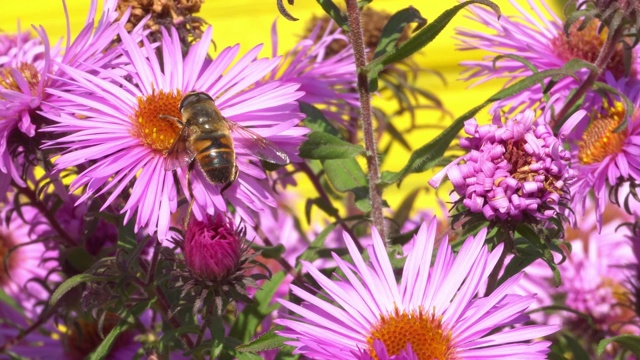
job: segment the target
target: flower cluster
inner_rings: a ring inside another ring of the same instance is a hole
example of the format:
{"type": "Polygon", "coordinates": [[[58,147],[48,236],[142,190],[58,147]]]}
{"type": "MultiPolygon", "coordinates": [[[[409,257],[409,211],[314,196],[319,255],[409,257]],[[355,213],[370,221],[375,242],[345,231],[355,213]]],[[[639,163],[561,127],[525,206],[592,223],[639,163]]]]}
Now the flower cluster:
{"type": "Polygon", "coordinates": [[[443,176],[447,175],[461,199],[461,203],[472,213],[480,213],[488,220],[498,222],[517,222],[527,217],[538,220],[554,216],[557,212],[561,198],[566,195],[569,183],[575,178],[574,171],[569,168],[570,154],[563,147],[561,142],[552,132],[544,116],[536,119],[533,110],[526,110],[503,123],[494,119],[494,123],[480,126],[474,118],[465,122],[465,131],[470,137],[460,139],[460,146],[469,152],[453,162],[429,182],[433,187],[438,186],[443,176]]]}
{"type": "MultiPolygon", "coordinates": [[[[536,15],[532,17],[514,0],[519,16],[494,16],[500,11],[489,1],[460,3],[445,14],[455,15],[463,6],[486,31],[457,30],[463,48],[489,51],[491,58],[463,61],[467,80],[507,79],[505,88],[456,120],[431,142],[422,141],[420,129],[438,127],[449,112],[424,74],[435,74],[422,66],[424,54],[415,56],[447,22],[443,16],[430,23],[412,6],[393,14],[354,0],[347,0],[345,9],[323,4],[326,16],[312,15],[311,24],[294,32],[271,18],[259,32],[271,37],[270,52],[258,41],[217,48],[235,35],[219,23],[211,26],[202,0],[91,0],[79,31],[70,29],[77,19],[63,1],[67,35],[58,41],[52,28],[39,26],[0,37],[0,357],[37,359],[136,358],[397,359],[542,359],[562,354],[570,359],[605,354],[623,359],[640,337],[639,228],[640,85],[635,35],[637,9],[626,2],[581,1],[569,4],[566,21],[528,0],[536,15]],[[425,191],[423,171],[445,165],[428,183],[438,188],[446,177],[453,186],[451,215],[446,213],[446,198],[423,200],[440,192],[425,191]],[[387,186],[396,184],[403,198],[382,197],[387,186]],[[481,109],[491,102],[492,123],[483,124],[481,109]],[[396,156],[398,148],[413,152],[405,157],[396,156]],[[406,158],[397,172],[387,168],[406,158]],[[461,129],[467,134],[451,147],[461,129]],[[287,35],[304,33],[291,43],[287,35]]],[[[288,19],[295,18],[279,0],[276,9],[288,19]]]]}

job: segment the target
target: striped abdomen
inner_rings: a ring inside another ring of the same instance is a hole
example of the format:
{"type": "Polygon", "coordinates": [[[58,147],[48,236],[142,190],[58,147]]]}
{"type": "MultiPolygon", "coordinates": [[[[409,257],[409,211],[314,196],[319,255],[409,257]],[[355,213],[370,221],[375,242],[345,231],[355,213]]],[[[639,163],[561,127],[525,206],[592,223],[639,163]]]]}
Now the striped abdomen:
{"type": "Polygon", "coordinates": [[[191,142],[196,153],[195,159],[211,183],[215,184],[226,184],[235,180],[236,174],[235,152],[233,146],[233,141],[229,134],[222,132],[209,131],[196,134],[192,137],[191,142]]]}

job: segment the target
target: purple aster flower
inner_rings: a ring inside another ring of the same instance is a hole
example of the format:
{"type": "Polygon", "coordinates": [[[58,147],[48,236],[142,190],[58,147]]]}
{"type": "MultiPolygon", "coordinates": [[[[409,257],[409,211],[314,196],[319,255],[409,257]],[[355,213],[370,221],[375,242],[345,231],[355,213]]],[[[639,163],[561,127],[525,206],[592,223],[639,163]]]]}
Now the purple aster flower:
{"type": "Polygon", "coordinates": [[[251,211],[262,211],[267,206],[275,206],[264,171],[256,160],[253,149],[233,131],[238,177],[221,196],[222,185],[211,184],[199,166],[195,166],[187,184],[187,167],[177,167],[178,184],[172,171],[167,171],[167,154],[180,130],[175,119],[181,119],[179,105],[183,96],[192,91],[204,92],[214,98],[220,113],[231,121],[246,127],[280,147],[292,161],[298,161],[296,151],[308,130],[296,126],[303,116],[297,112],[296,100],[304,94],[296,90],[300,85],[271,81],[258,84],[278,63],[280,59],[256,59],[262,46],[257,46],[238,59],[239,46],[225,48],[213,61],[207,58],[212,32],[208,27],[200,41],[194,44],[185,58],[181,54],[179,38],[175,31],[164,35],[162,44],[163,66],[156,55],[155,46],[143,39],[142,46],[121,29],[122,51],[128,62],[130,83],[115,71],[104,70],[97,76],[61,64],[62,69],[70,77],[73,85],[85,91],[77,94],[50,91],[66,101],[66,107],[57,109],[62,113],[51,118],[58,123],[47,130],[64,136],[48,145],[65,150],[56,162],[57,169],[79,166],[89,166],[71,183],[71,191],[87,186],[81,202],[90,197],[108,193],[104,207],[108,206],[120,197],[125,199],[121,211],[125,213],[125,222],[135,216],[136,230],[144,226],[161,239],[167,238],[171,215],[178,207],[178,187],[188,199],[192,190],[194,196],[193,213],[201,221],[205,215],[228,210],[225,199],[229,201],[246,222],[253,223],[251,211]],[[127,190],[129,183],[133,183],[132,189],[127,190]]]}
{"type": "Polygon", "coordinates": [[[294,339],[288,343],[296,348],[295,353],[318,359],[352,359],[365,351],[374,358],[382,343],[389,357],[404,353],[406,358],[409,343],[413,353],[422,359],[433,359],[482,357],[495,359],[514,358],[542,359],[548,351],[549,341],[528,342],[559,330],[559,326],[532,326],[524,325],[514,328],[504,328],[521,323],[529,318],[523,313],[535,299],[534,295],[525,296],[513,295],[511,291],[523,274],[517,275],[509,279],[487,297],[475,297],[483,281],[494,268],[502,251],[502,244],[490,252],[484,244],[486,228],[474,237],[469,237],[456,257],[445,238],[436,255],[434,265],[430,269],[436,230],[436,221],[432,220],[429,225],[425,224],[418,231],[414,247],[407,257],[401,280],[398,284],[383,241],[373,228],[373,244],[368,250],[371,261],[367,264],[351,239],[344,237],[354,265],[348,264],[336,254],[332,255],[345,276],[332,281],[308,263],[303,263],[304,267],[323,289],[323,299],[293,285],[292,293],[303,300],[301,306],[282,299],[282,305],[301,316],[276,321],[286,327],[278,334],[294,339]]]}
{"type": "MultiPolygon", "coordinates": [[[[277,67],[272,70],[269,78],[286,82],[299,83],[301,91],[306,93],[297,100],[320,107],[327,118],[348,127],[345,116],[359,109],[359,97],[356,91],[356,69],[352,46],[340,28],[334,29],[333,22],[326,24],[318,22],[307,37],[303,39],[291,50],[285,54],[277,67]],[[335,54],[330,49],[333,42],[342,42],[349,44],[335,54]]],[[[276,23],[275,21],[272,27],[272,51],[274,59],[278,54],[278,37],[276,23]]]]}
{"type": "MultiPolygon", "coordinates": [[[[520,12],[518,16],[501,16],[499,20],[494,13],[480,6],[470,6],[471,14],[469,18],[489,28],[492,33],[484,33],[473,30],[457,29],[458,38],[462,43],[461,50],[479,49],[493,53],[480,61],[467,61],[460,63],[466,67],[467,80],[476,80],[474,85],[491,79],[502,78],[507,79],[508,84],[532,75],[532,70],[524,62],[511,58],[500,59],[494,67],[493,58],[497,55],[512,55],[520,57],[540,71],[562,67],[571,59],[581,59],[594,64],[607,36],[607,28],[598,33],[599,20],[591,20],[584,29],[580,29],[581,20],[571,26],[568,37],[563,30],[563,22],[554,13],[545,0],[539,3],[532,0],[526,2],[534,13],[525,10],[518,1],[509,1],[520,12]]],[[[540,85],[535,86],[512,97],[496,102],[492,107],[492,112],[496,112],[504,108],[514,112],[518,107],[534,108],[542,102],[544,94],[540,85]]],[[[578,72],[579,79],[567,77],[558,81],[548,94],[552,96],[558,94],[565,97],[583,81],[589,71],[585,69],[578,72]]],[[[625,69],[623,45],[619,44],[605,70],[619,79],[625,77],[625,69]]],[[[588,93],[584,104],[599,103],[600,94],[588,93]]],[[[635,64],[638,54],[634,49],[630,77],[636,78],[637,74],[635,64]]]]}
{"type": "Polygon", "coordinates": [[[633,267],[638,265],[638,259],[633,257],[630,228],[619,225],[633,218],[611,204],[607,208],[605,221],[600,232],[597,231],[596,204],[592,201],[587,201],[587,212],[582,216],[577,229],[567,229],[566,238],[571,244],[571,251],[566,261],[560,263],[560,255],[556,256],[556,262],[562,277],[562,283],[558,286],[548,265],[541,260],[535,261],[525,269],[525,276],[518,286],[521,294],[538,293],[537,306],[562,305],[591,317],[589,321],[573,312],[557,311],[536,314],[534,319],[541,323],[562,325],[565,330],[571,332],[576,338],[584,340],[583,344],[596,358],[594,345],[607,336],[612,336],[628,333],[640,335],[640,331],[632,311],[624,305],[631,295],[626,283],[633,274],[633,267]]]}
{"type": "MultiPolygon", "coordinates": [[[[48,321],[37,330],[29,333],[17,343],[9,346],[7,350],[15,354],[31,359],[52,359],[69,360],[86,359],[102,343],[103,339],[99,329],[98,321],[86,315],[75,318],[71,317],[64,318],[65,323],[48,321]]],[[[141,348],[141,344],[133,339],[139,334],[134,328],[121,333],[114,341],[105,359],[133,359],[141,348]]],[[[5,308],[7,306],[0,303],[0,314],[9,316],[11,326],[3,326],[0,322],[0,345],[18,335],[20,328],[25,329],[29,326],[24,318],[11,309],[5,308]]],[[[115,315],[107,315],[102,325],[102,332],[107,335],[120,319],[115,315]]],[[[147,312],[142,317],[142,323],[149,322],[147,312]]]]}
{"type": "Polygon", "coordinates": [[[50,230],[49,225],[36,209],[30,206],[21,206],[20,213],[11,205],[4,205],[0,217],[2,223],[0,227],[0,288],[19,303],[29,317],[34,317],[39,313],[40,307],[49,297],[49,289],[44,288],[42,283],[51,284],[58,281],[59,277],[54,271],[57,267],[57,251],[49,248],[43,241],[39,241],[39,236],[50,230]],[[8,215],[9,222],[4,222],[8,215]]]}
{"type": "MultiPolygon", "coordinates": [[[[556,215],[561,198],[567,195],[567,185],[575,177],[568,165],[570,159],[568,151],[564,150],[560,140],[554,136],[548,124],[549,111],[537,118],[532,110],[527,110],[510,118],[503,125],[496,115],[492,124],[480,126],[474,118],[465,123],[465,132],[472,137],[460,138],[460,146],[468,152],[444,168],[429,181],[430,186],[437,187],[446,175],[452,183],[461,203],[472,213],[482,214],[487,220],[503,222],[519,221],[528,216],[534,219],[545,219],[556,215]]],[[[583,117],[583,112],[578,112],[572,117],[583,117]]]]}
{"type": "MultiPolygon", "coordinates": [[[[625,107],[621,101],[610,100],[589,114],[590,124],[579,140],[572,143],[572,168],[576,171],[577,179],[571,186],[572,202],[572,207],[578,215],[584,213],[585,203],[589,193],[593,191],[596,196],[598,225],[602,223],[602,214],[608,198],[607,190],[609,186],[615,187],[618,192],[618,185],[626,181],[633,181],[640,178],[640,113],[636,109],[624,129],[617,131],[618,127],[623,124],[626,112],[625,107]]],[[[631,100],[635,109],[640,105],[640,86],[634,82],[624,80],[617,81],[609,75],[606,82],[617,88],[631,100]]],[[[560,137],[566,137],[574,130],[577,122],[569,119],[560,130],[560,137]]],[[[614,197],[619,197],[617,193],[614,197]]]]}

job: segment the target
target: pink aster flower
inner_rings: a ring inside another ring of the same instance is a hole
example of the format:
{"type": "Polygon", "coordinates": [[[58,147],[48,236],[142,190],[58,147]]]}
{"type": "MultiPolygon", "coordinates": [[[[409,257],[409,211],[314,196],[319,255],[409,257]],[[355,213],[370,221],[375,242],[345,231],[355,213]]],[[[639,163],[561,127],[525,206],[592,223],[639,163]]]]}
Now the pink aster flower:
{"type": "MultiPolygon", "coordinates": [[[[618,127],[623,123],[625,116],[625,107],[621,101],[611,100],[589,114],[590,124],[579,140],[572,142],[572,168],[576,171],[577,179],[571,186],[572,202],[572,207],[578,215],[584,213],[585,202],[591,190],[595,194],[597,206],[596,215],[600,226],[602,222],[602,215],[609,195],[607,190],[611,185],[619,192],[618,185],[626,181],[640,179],[640,113],[637,109],[640,105],[640,86],[634,82],[623,80],[617,81],[609,75],[606,82],[617,88],[631,100],[635,110],[624,129],[617,131],[618,127]]],[[[577,122],[569,119],[560,130],[560,137],[566,137],[574,130],[577,122]]]]}
{"type": "MultiPolygon", "coordinates": [[[[348,39],[340,28],[333,30],[333,22],[329,22],[325,30],[321,33],[323,22],[318,22],[309,35],[303,39],[291,50],[284,55],[280,63],[271,73],[269,78],[287,82],[299,83],[301,91],[306,92],[298,100],[321,108],[327,118],[347,126],[344,117],[359,108],[359,97],[356,91],[356,69],[353,51],[348,39]],[[336,53],[332,53],[329,48],[332,42],[342,41],[348,45],[336,53]]],[[[276,22],[274,22],[272,28],[272,52],[274,59],[278,54],[278,38],[276,22]]]]}
{"type": "MultiPolygon", "coordinates": [[[[51,320],[40,326],[38,330],[29,333],[18,342],[9,346],[7,350],[14,354],[30,359],[49,359],[70,360],[85,359],[96,350],[103,340],[99,328],[98,321],[85,315],[85,317],[64,317],[65,324],[51,320]]],[[[133,329],[129,329],[120,334],[114,341],[105,358],[110,359],[133,359],[141,348],[141,344],[134,339],[140,333],[133,329]]],[[[13,310],[0,303],[0,315],[9,321],[4,325],[0,320],[0,346],[17,336],[21,329],[27,329],[28,325],[25,318],[13,310]]],[[[108,333],[117,324],[118,318],[107,316],[102,326],[102,333],[108,333]]],[[[142,323],[147,322],[148,314],[144,313],[142,323]]]]}
{"type": "Polygon", "coordinates": [[[35,208],[25,205],[20,208],[21,216],[12,205],[4,205],[0,218],[2,222],[0,226],[0,286],[4,292],[16,300],[30,317],[35,317],[38,313],[37,307],[47,300],[49,296],[49,289],[44,288],[40,282],[49,284],[58,280],[58,276],[54,271],[57,266],[57,251],[46,246],[39,236],[50,230],[50,226],[35,208]],[[9,223],[3,221],[10,213],[9,223]]]}
{"type": "Polygon", "coordinates": [[[301,305],[282,300],[282,305],[300,316],[276,321],[285,327],[279,334],[293,339],[288,343],[296,348],[295,353],[318,359],[352,359],[364,351],[372,356],[377,356],[382,343],[389,357],[404,353],[406,359],[409,344],[413,353],[420,359],[475,358],[505,359],[510,358],[542,359],[548,351],[549,341],[528,342],[559,330],[558,326],[530,326],[508,327],[528,320],[524,312],[535,299],[535,295],[523,296],[513,295],[513,289],[521,277],[521,273],[509,279],[487,297],[477,297],[481,284],[495,266],[502,251],[501,244],[491,253],[484,244],[486,228],[474,237],[469,237],[456,257],[445,239],[438,250],[432,268],[431,264],[437,223],[433,220],[418,230],[413,250],[407,256],[401,279],[398,284],[383,241],[373,229],[373,245],[368,250],[371,261],[366,263],[351,239],[345,236],[346,244],[354,264],[349,264],[334,253],[334,259],[345,276],[332,281],[308,263],[303,263],[304,267],[323,289],[321,298],[293,285],[292,293],[304,301],[301,305]]]}
{"type": "Polygon", "coordinates": [[[66,107],[57,109],[62,113],[51,118],[58,123],[47,130],[64,136],[48,145],[65,150],[56,162],[57,169],[79,166],[89,166],[71,183],[71,191],[87,186],[80,201],[106,193],[105,207],[124,197],[121,212],[125,213],[125,222],[135,216],[136,231],[143,226],[163,240],[167,238],[171,214],[175,212],[178,204],[178,187],[188,199],[192,190],[194,196],[193,213],[201,221],[205,215],[228,211],[226,198],[247,223],[253,223],[251,213],[275,205],[264,171],[256,160],[253,149],[233,131],[236,159],[239,171],[236,181],[221,195],[222,185],[214,185],[207,179],[199,166],[195,166],[187,184],[187,166],[176,168],[179,182],[175,182],[174,172],[168,170],[166,155],[179,131],[175,118],[180,119],[179,104],[185,94],[195,90],[210,95],[223,116],[269,140],[287,154],[291,161],[297,161],[296,151],[308,130],[296,126],[303,116],[297,112],[296,100],[304,93],[297,91],[298,84],[286,84],[276,81],[259,83],[278,63],[280,59],[257,59],[261,46],[255,47],[238,59],[239,46],[225,48],[213,61],[207,58],[212,32],[209,27],[200,40],[191,47],[186,57],[182,57],[178,34],[174,31],[163,37],[162,50],[164,65],[160,65],[154,46],[143,39],[142,46],[121,29],[122,51],[128,62],[130,83],[116,71],[104,70],[98,76],[63,65],[62,69],[72,79],[71,83],[83,92],[76,94],[51,91],[66,101],[66,107]]]}
{"type": "MultiPolygon", "coordinates": [[[[573,59],[581,59],[594,63],[607,37],[607,29],[598,34],[599,21],[593,20],[583,30],[578,31],[582,21],[573,24],[567,37],[563,30],[563,21],[554,14],[547,2],[525,1],[532,11],[527,11],[520,2],[510,0],[511,5],[520,13],[516,16],[502,16],[498,19],[494,13],[481,6],[470,6],[471,14],[469,18],[488,28],[487,32],[463,29],[457,29],[457,37],[462,43],[461,50],[479,49],[492,53],[480,61],[466,61],[461,64],[467,68],[464,72],[468,73],[466,80],[475,80],[474,85],[496,78],[508,79],[507,84],[530,76],[532,72],[528,65],[532,65],[539,71],[560,68],[573,59]],[[520,57],[530,64],[512,58],[501,58],[494,67],[493,59],[498,55],[510,55],[520,57]]],[[[540,104],[544,95],[540,84],[535,86],[512,97],[496,102],[492,107],[493,112],[506,108],[511,112],[519,107],[534,108],[540,104]]],[[[589,71],[584,69],[579,72],[579,79],[567,77],[558,81],[548,94],[565,97],[584,80],[589,71]]],[[[619,79],[625,77],[625,70],[623,46],[620,43],[605,70],[619,79]]],[[[593,102],[599,103],[599,95],[590,92],[585,100],[585,106],[593,102]]],[[[630,76],[634,79],[637,75],[635,62],[638,55],[634,49],[630,76]]]]}
{"type": "MultiPolygon", "coordinates": [[[[527,216],[537,219],[545,219],[556,215],[561,197],[566,196],[568,183],[575,177],[568,165],[570,159],[568,151],[564,150],[561,142],[553,133],[547,122],[550,111],[537,118],[532,110],[528,109],[502,123],[496,115],[492,124],[480,126],[474,118],[465,122],[465,131],[470,137],[460,139],[460,146],[468,152],[444,168],[429,181],[430,186],[437,187],[446,175],[452,183],[461,203],[472,213],[482,214],[487,220],[500,222],[519,221],[527,216]]],[[[573,117],[583,117],[583,112],[577,112],[573,117]]]]}
{"type": "MultiPolygon", "coordinates": [[[[595,355],[595,345],[606,336],[612,336],[627,333],[640,335],[640,330],[633,312],[626,306],[631,294],[627,286],[628,282],[639,262],[633,255],[630,228],[619,225],[633,218],[611,204],[607,208],[604,224],[599,232],[597,231],[596,204],[592,201],[587,201],[587,211],[581,218],[577,229],[567,229],[566,238],[571,243],[571,252],[566,260],[558,265],[562,278],[562,283],[558,287],[548,265],[539,259],[525,269],[525,276],[518,286],[523,290],[518,293],[538,293],[537,306],[562,305],[590,317],[590,322],[573,312],[557,311],[536,314],[536,321],[547,324],[558,324],[584,342],[585,347],[595,355]]],[[[556,256],[556,262],[560,263],[560,256],[556,256]]]]}

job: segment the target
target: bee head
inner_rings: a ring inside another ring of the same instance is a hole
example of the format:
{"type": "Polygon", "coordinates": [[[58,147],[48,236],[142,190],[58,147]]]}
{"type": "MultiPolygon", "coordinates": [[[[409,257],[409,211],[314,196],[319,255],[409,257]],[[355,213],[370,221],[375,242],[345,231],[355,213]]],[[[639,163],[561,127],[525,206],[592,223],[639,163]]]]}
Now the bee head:
{"type": "Polygon", "coordinates": [[[190,92],[182,98],[179,107],[181,113],[184,108],[196,103],[208,101],[214,101],[212,97],[208,94],[203,92],[190,92]]]}

